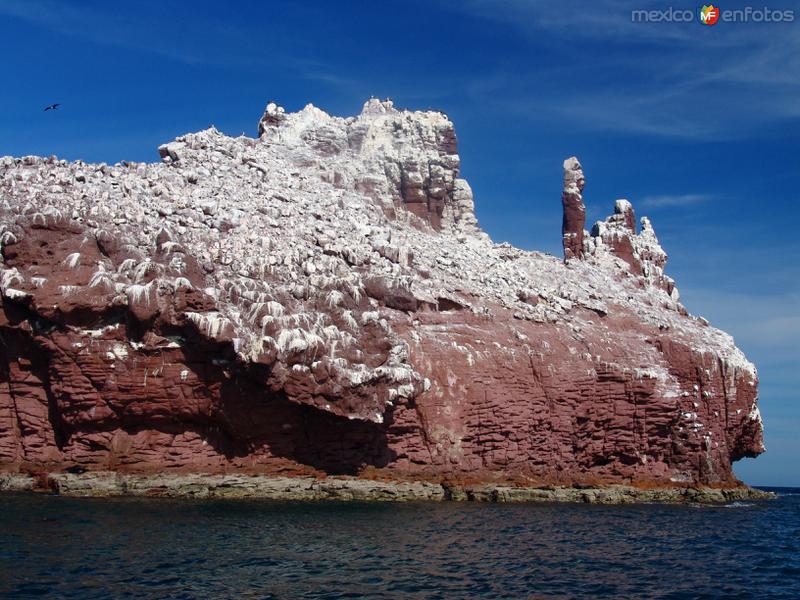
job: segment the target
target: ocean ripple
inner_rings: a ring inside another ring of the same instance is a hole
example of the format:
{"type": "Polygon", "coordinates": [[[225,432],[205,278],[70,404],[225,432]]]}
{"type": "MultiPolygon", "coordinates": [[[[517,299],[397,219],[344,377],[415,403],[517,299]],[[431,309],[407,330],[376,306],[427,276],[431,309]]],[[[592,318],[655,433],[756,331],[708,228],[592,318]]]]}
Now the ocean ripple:
{"type": "Polygon", "coordinates": [[[205,501],[150,499],[85,499],[24,495],[0,495],[0,595],[4,598],[306,598],[310,599],[383,598],[425,599],[494,598],[778,598],[800,598],[800,497],[785,489],[776,500],[732,504],[700,510],[675,505],[626,505],[622,506],[543,504],[520,505],[452,503],[289,503],[258,501],[205,501]]]}

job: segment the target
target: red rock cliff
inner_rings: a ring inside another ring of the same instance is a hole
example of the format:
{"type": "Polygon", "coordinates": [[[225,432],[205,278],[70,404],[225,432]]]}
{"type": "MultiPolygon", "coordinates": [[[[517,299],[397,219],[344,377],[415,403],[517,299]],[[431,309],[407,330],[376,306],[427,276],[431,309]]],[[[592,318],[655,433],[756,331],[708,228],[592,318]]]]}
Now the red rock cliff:
{"type": "Polygon", "coordinates": [[[259,125],[260,139],[226,137],[213,129],[187,135],[161,147],[162,163],[94,165],[33,157],[0,159],[0,240],[2,244],[0,327],[0,461],[4,470],[55,470],[310,472],[528,482],[732,483],[731,462],[763,451],[756,372],[726,334],[687,314],[664,270],[666,257],[646,219],[637,235],[631,205],[619,200],[614,216],[584,233],[583,174],[575,158],[565,163],[564,233],[566,261],[492,242],[476,225],[471,188],[460,177],[453,125],[441,113],[397,111],[389,102],[369,101],[357,118],[337,119],[311,106],[292,114],[271,103],[259,125]]]}

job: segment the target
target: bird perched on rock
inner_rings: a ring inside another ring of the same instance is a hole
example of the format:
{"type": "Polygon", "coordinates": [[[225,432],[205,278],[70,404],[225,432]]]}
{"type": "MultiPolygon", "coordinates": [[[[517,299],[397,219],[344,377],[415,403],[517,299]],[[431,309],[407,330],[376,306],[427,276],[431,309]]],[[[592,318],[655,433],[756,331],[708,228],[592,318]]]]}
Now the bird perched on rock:
{"type": "Polygon", "coordinates": [[[60,105],[60,103],[53,103],[55,104],[48,105],[44,110],[45,112],[51,110],[57,110],[60,105]]]}

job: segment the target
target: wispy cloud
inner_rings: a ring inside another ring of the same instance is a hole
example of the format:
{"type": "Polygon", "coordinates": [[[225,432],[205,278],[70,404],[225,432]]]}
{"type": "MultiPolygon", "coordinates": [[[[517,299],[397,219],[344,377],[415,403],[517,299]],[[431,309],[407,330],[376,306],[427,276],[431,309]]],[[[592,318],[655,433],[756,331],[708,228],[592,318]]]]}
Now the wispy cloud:
{"type": "MultiPolygon", "coordinates": [[[[632,4],[624,0],[595,0],[591,3],[579,0],[562,0],[557,3],[546,0],[465,0],[459,4],[460,9],[477,17],[512,25],[527,36],[540,36],[544,30],[560,34],[567,32],[575,38],[596,38],[605,39],[623,34],[627,38],[643,38],[668,44],[677,39],[686,39],[689,35],[684,27],[674,24],[636,23],[641,26],[635,29],[630,28],[632,4]]],[[[645,1],[632,8],[648,8],[645,1]]]]}
{"type": "MultiPolygon", "coordinates": [[[[540,0],[465,0],[456,8],[465,15],[504,27],[526,40],[527,44],[559,48],[560,63],[525,77],[504,65],[497,65],[497,72],[469,85],[466,93],[528,118],[556,119],[569,125],[588,129],[694,140],[736,138],[759,134],[763,126],[800,117],[800,30],[795,23],[721,23],[712,29],[695,23],[643,23],[631,21],[631,3],[618,0],[599,0],[589,3],[567,0],[557,3],[540,0]]],[[[664,2],[642,0],[634,9],[664,8],[664,2]]]]}
{"type": "Polygon", "coordinates": [[[4,0],[0,5],[0,14],[46,28],[59,34],[81,38],[99,44],[145,51],[162,57],[189,64],[207,63],[211,57],[205,56],[201,48],[185,43],[180,36],[161,36],[162,28],[157,20],[150,22],[142,15],[129,15],[123,16],[109,12],[95,6],[88,6],[77,3],[60,3],[47,0],[4,0]]]}
{"type": "Polygon", "coordinates": [[[123,10],[111,5],[55,2],[51,0],[0,0],[0,15],[27,22],[59,34],[85,40],[95,44],[126,49],[153,55],[190,66],[241,68],[265,67],[276,68],[311,81],[319,82],[335,87],[357,87],[361,83],[351,78],[342,76],[334,68],[318,58],[310,56],[302,41],[280,26],[278,22],[267,21],[261,25],[262,35],[256,38],[246,26],[201,15],[189,15],[184,19],[170,19],[159,5],[137,4],[135,10],[123,10]]]}
{"type": "MultiPolygon", "coordinates": [[[[691,312],[702,315],[709,319],[712,325],[732,334],[737,344],[758,367],[762,400],[762,411],[768,421],[790,419],[795,429],[800,423],[795,406],[800,377],[796,367],[800,362],[800,346],[796,343],[800,335],[800,320],[796,308],[800,302],[800,296],[796,291],[781,294],[721,292],[714,290],[682,286],[681,290],[682,298],[691,312]]],[[[772,430],[771,424],[767,429],[768,436],[772,430]]]]}
{"type": "Polygon", "coordinates": [[[714,200],[715,196],[711,194],[698,194],[661,195],[652,195],[644,197],[639,203],[641,207],[653,209],[694,206],[693,205],[706,203],[714,200]]]}
{"type": "MultiPolygon", "coordinates": [[[[784,293],[753,293],[721,292],[716,290],[681,286],[682,299],[692,313],[705,315],[713,325],[731,333],[739,344],[748,352],[754,355],[750,357],[758,364],[762,362],[778,363],[782,361],[797,364],[800,360],[800,346],[796,343],[800,336],[800,317],[797,313],[797,307],[800,303],[800,296],[796,290],[784,293]]],[[[782,375],[788,380],[800,385],[800,376],[795,369],[782,375]]]]}

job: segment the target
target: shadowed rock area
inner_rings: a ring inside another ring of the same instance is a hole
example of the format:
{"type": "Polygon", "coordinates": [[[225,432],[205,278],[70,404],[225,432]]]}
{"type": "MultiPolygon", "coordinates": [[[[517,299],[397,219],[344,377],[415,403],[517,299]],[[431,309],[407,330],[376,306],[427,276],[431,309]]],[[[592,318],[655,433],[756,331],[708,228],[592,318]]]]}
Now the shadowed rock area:
{"type": "Polygon", "coordinates": [[[638,230],[631,203],[618,199],[612,216],[585,232],[584,171],[575,157],[564,162],[564,260],[492,242],[476,223],[471,187],[460,177],[454,125],[440,112],[409,112],[373,98],[357,117],[335,118],[310,105],[292,114],[271,102],[258,125],[259,139],[228,137],[213,129],[186,135],[160,147],[161,163],[88,164],[36,157],[0,158],[0,468],[8,473],[251,474],[293,477],[345,475],[367,479],[494,484],[521,487],[542,485],[737,486],[731,462],[763,452],[756,372],[727,334],[688,314],[665,267],[667,257],[646,217],[638,230]]]}

